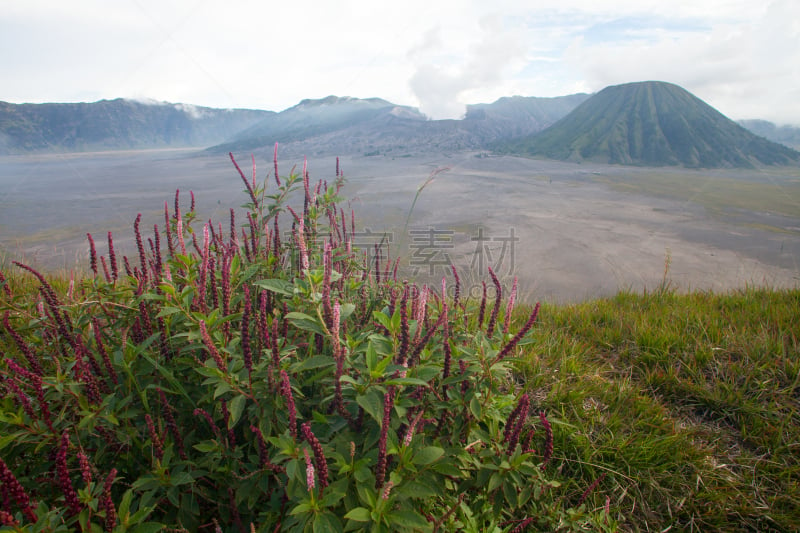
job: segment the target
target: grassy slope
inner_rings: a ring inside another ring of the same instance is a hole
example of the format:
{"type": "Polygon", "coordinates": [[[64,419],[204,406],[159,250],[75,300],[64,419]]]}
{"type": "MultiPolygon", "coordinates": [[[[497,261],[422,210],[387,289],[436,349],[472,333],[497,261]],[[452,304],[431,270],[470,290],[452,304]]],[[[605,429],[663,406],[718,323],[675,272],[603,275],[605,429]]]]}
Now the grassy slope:
{"type": "Polygon", "coordinates": [[[705,293],[678,295],[667,290],[643,295],[621,293],[612,299],[596,300],[572,306],[545,307],[523,371],[524,381],[552,417],[560,420],[555,447],[566,469],[584,482],[607,472],[594,504],[603,505],[603,494],[610,494],[624,529],[650,531],[672,529],[703,531],[767,530],[790,531],[800,529],[800,327],[800,291],[747,290],[724,295],[705,293]]]}
{"type": "MultiPolygon", "coordinates": [[[[643,295],[620,292],[617,297],[568,306],[545,306],[520,366],[520,383],[533,394],[533,407],[547,411],[556,431],[555,458],[563,471],[573,476],[575,500],[589,483],[605,472],[607,476],[589,500],[601,507],[610,496],[612,513],[619,519],[623,530],[640,531],[685,530],[705,531],[768,530],[785,531],[800,530],[800,328],[800,289],[791,291],[749,290],[727,294],[695,293],[681,296],[666,289],[643,295]]],[[[13,292],[36,292],[38,284],[3,265],[13,292]]],[[[516,310],[517,329],[531,309],[520,306],[516,310]]],[[[67,290],[69,280],[53,280],[58,292],[67,290]]]]}

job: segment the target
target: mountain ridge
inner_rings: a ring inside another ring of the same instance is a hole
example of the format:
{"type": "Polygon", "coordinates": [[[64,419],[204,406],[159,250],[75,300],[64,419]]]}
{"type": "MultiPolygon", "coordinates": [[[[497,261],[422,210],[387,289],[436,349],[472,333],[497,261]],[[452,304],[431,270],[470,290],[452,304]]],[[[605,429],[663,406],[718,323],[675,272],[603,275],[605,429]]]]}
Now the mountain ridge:
{"type": "Polygon", "coordinates": [[[188,104],[135,100],[119,98],[94,102],[26,104],[12,104],[0,101],[0,154],[26,153],[48,151],[64,152],[94,150],[202,146],[218,143],[273,112],[259,110],[210,108],[188,104]]]}
{"type": "Polygon", "coordinates": [[[771,141],[784,145],[795,150],[800,150],[800,127],[785,125],[778,125],[769,121],[758,119],[749,119],[736,121],[741,125],[752,132],[771,141]]]}
{"type": "Polygon", "coordinates": [[[238,134],[228,142],[207,149],[212,152],[257,150],[268,147],[278,140],[289,150],[315,155],[348,153],[389,154],[401,155],[410,152],[476,150],[485,150],[489,143],[502,139],[508,139],[540,131],[556,121],[589,96],[580,94],[557,97],[503,97],[492,103],[469,105],[464,119],[430,120],[415,107],[397,105],[379,98],[362,99],[330,96],[319,100],[306,100],[273,116],[266,117],[258,124],[238,134]],[[315,116],[306,112],[311,109],[320,110],[315,116]]]}
{"type": "Polygon", "coordinates": [[[747,167],[772,164],[800,164],[800,153],[769,141],[765,137],[788,143],[799,130],[779,128],[763,120],[735,123],[686,90],[670,83],[651,81],[610,86],[593,95],[582,93],[557,97],[505,96],[492,102],[468,105],[462,120],[431,120],[414,107],[398,105],[383,99],[331,95],[317,99],[305,99],[280,112],[239,109],[217,109],[178,103],[117,99],[89,103],[11,104],[0,101],[0,154],[190,146],[205,149],[208,153],[270,151],[277,141],[285,152],[307,155],[363,155],[406,156],[418,153],[445,153],[468,150],[579,161],[585,160],[629,165],[705,167],[747,167]]]}

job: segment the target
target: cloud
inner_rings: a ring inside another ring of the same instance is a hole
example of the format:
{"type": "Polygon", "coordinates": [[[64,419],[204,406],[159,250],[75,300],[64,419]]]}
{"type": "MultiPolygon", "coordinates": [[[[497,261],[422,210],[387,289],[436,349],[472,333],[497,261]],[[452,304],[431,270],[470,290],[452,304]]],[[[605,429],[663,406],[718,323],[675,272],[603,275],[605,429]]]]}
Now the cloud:
{"type": "Polygon", "coordinates": [[[504,82],[511,67],[521,67],[520,62],[524,57],[525,49],[515,32],[511,31],[499,16],[484,16],[479,22],[480,40],[469,44],[462,57],[447,54],[443,44],[446,38],[441,27],[433,28],[424,34],[422,42],[412,47],[408,55],[416,64],[416,70],[409,81],[409,86],[418,100],[421,111],[432,118],[460,118],[464,115],[466,106],[463,96],[468,91],[478,89],[485,90],[504,82]]]}
{"type": "Polygon", "coordinates": [[[672,82],[684,87],[732,118],[763,118],[774,121],[800,123],[800,109],[797,105],[800,78],[800,4],[793,0],[775,0],[750,23],[715,23],[708,29],[698,26],[665,29],[647,25],[626,33],[624,40],[590,41],[584,37],[577,37],[566,50],[564,58],[595,91],[609,85],[640,80],[659,80],[672,82]]]}
{"type": "Polygon", "coordinates": [[[661,79],[682,85],[733,118],[757,117],[800,124],[800,43],[798,36],[800,1],[776,0],[769,4],[750,0],[560,0],[556,3],[543,0],[407,0],[403,5],[361,0],[298,0],[274,4],[256,0],[232,0],[223,6],[207,0],[144,0],[111,3],[101,0],[7,2],[0,20],[0,50],[0,72],[4,72],[1,101],[70,101],[133,96],[216,107],[254,107],[279,111],[303,99],[329,96],[381,97],[399,104],[417,105],[432,118],[461,117],[468,103],[487,102],[507,95],[552,96],[600,89],[607,85],[644,79],[661,79]]]}

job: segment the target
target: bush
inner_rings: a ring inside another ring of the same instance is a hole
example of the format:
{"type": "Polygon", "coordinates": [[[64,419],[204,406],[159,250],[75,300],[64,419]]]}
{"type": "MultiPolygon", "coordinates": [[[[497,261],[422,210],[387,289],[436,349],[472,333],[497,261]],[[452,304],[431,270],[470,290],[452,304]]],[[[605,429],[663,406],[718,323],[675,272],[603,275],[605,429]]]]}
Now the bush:
{"type": "Polygon", "coordinates": [[[19,262],[17,266],[37,279],[38,295],[13,291],[11,282],[3,279],[2,398],[0,405],[0,475],[5,529],[30,531],[312,531],[433,531],[614,530],[607,512],[589,513],[581,499],[572,506],[547,464],[553,452],[551,424],[516,380],[519,351],[535,321],[538,305],[518,332],[508,332],[513,295],[504,304],[501,284],[490,270],[497,293],[493,304],[461,300],[458,274],[453,270],[454,299],[444,298],[447,279],[439,290],[396,280],[397,265],[380,246],[369,255],[350,246],[356,223],[337,206],[343,179],[311,185],[306,172],[279,178],[276,159],[274,194],[239,171],[247,189],[246,224],[237,228],[232,209],[229,236],[209,222],[197,231],[194,205],[182,215],[178,193],[171,213],[165,206],[165,229],[155,228],[146,251],[138,216],[134,225],[139,258],[118,262],[109,233],[108,254],[99,261],[90,235],[92,277],[58,294],[44,276],[19,262]],[[296,188],[303,195],[302,213],[287,204],[296,188]],[[279,224],[291,225],[291,232],[282,235],[279,224]]]}

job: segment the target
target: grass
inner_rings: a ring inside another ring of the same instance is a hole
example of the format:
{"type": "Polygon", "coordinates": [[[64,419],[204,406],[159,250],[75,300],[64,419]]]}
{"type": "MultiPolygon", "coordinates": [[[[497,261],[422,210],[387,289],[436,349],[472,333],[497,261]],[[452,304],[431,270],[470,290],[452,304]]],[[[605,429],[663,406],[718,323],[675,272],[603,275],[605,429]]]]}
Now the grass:
{"type": "MultiPolygon", "coordinates": [[[[800,529],[800,316],[800,290],[746,289],[725,294],[701,293],[677,294],[664,285],[661,289],[643,294],[621,292],[612,298],[594,300],[574,305],[544,305],[536,328],[517,367],[519,383],[530,392],[533,408],[547,412],[555,431],[555,462],[573,485],[567,491],[574,505],[590,482],[605,474],[599,488],[589,496],[590,505],[600,509],[609,497],[613,517],[624,531],[794,531],[800,529]]],[[[36,294],[39,283],[5,264],[2,269],[13,292],[36,294]]],[[[59,292],[68,291],[69,279],[56,274],[52,283],[59,292]]],[[[517,330],[531,309],[518,305],[514,317],[517,330]]]]}
{"type": "Polygon", "coordinates": [[[520,376],[545,410],[558,420],[555,450],[562,450],[562,466],[583,481],[607,473],[594,505],[603,505],[602,494],[610,494],[622,528],[634,531],[684,530],[689,531],[791,531],[800,529],[800,295],[800,290],[781,291],[748,289],[728,294],[697,293],[680,295],[667,290],[640,295],[622,291],[616,297],[567,306],[545,306],[520,376]]]}

